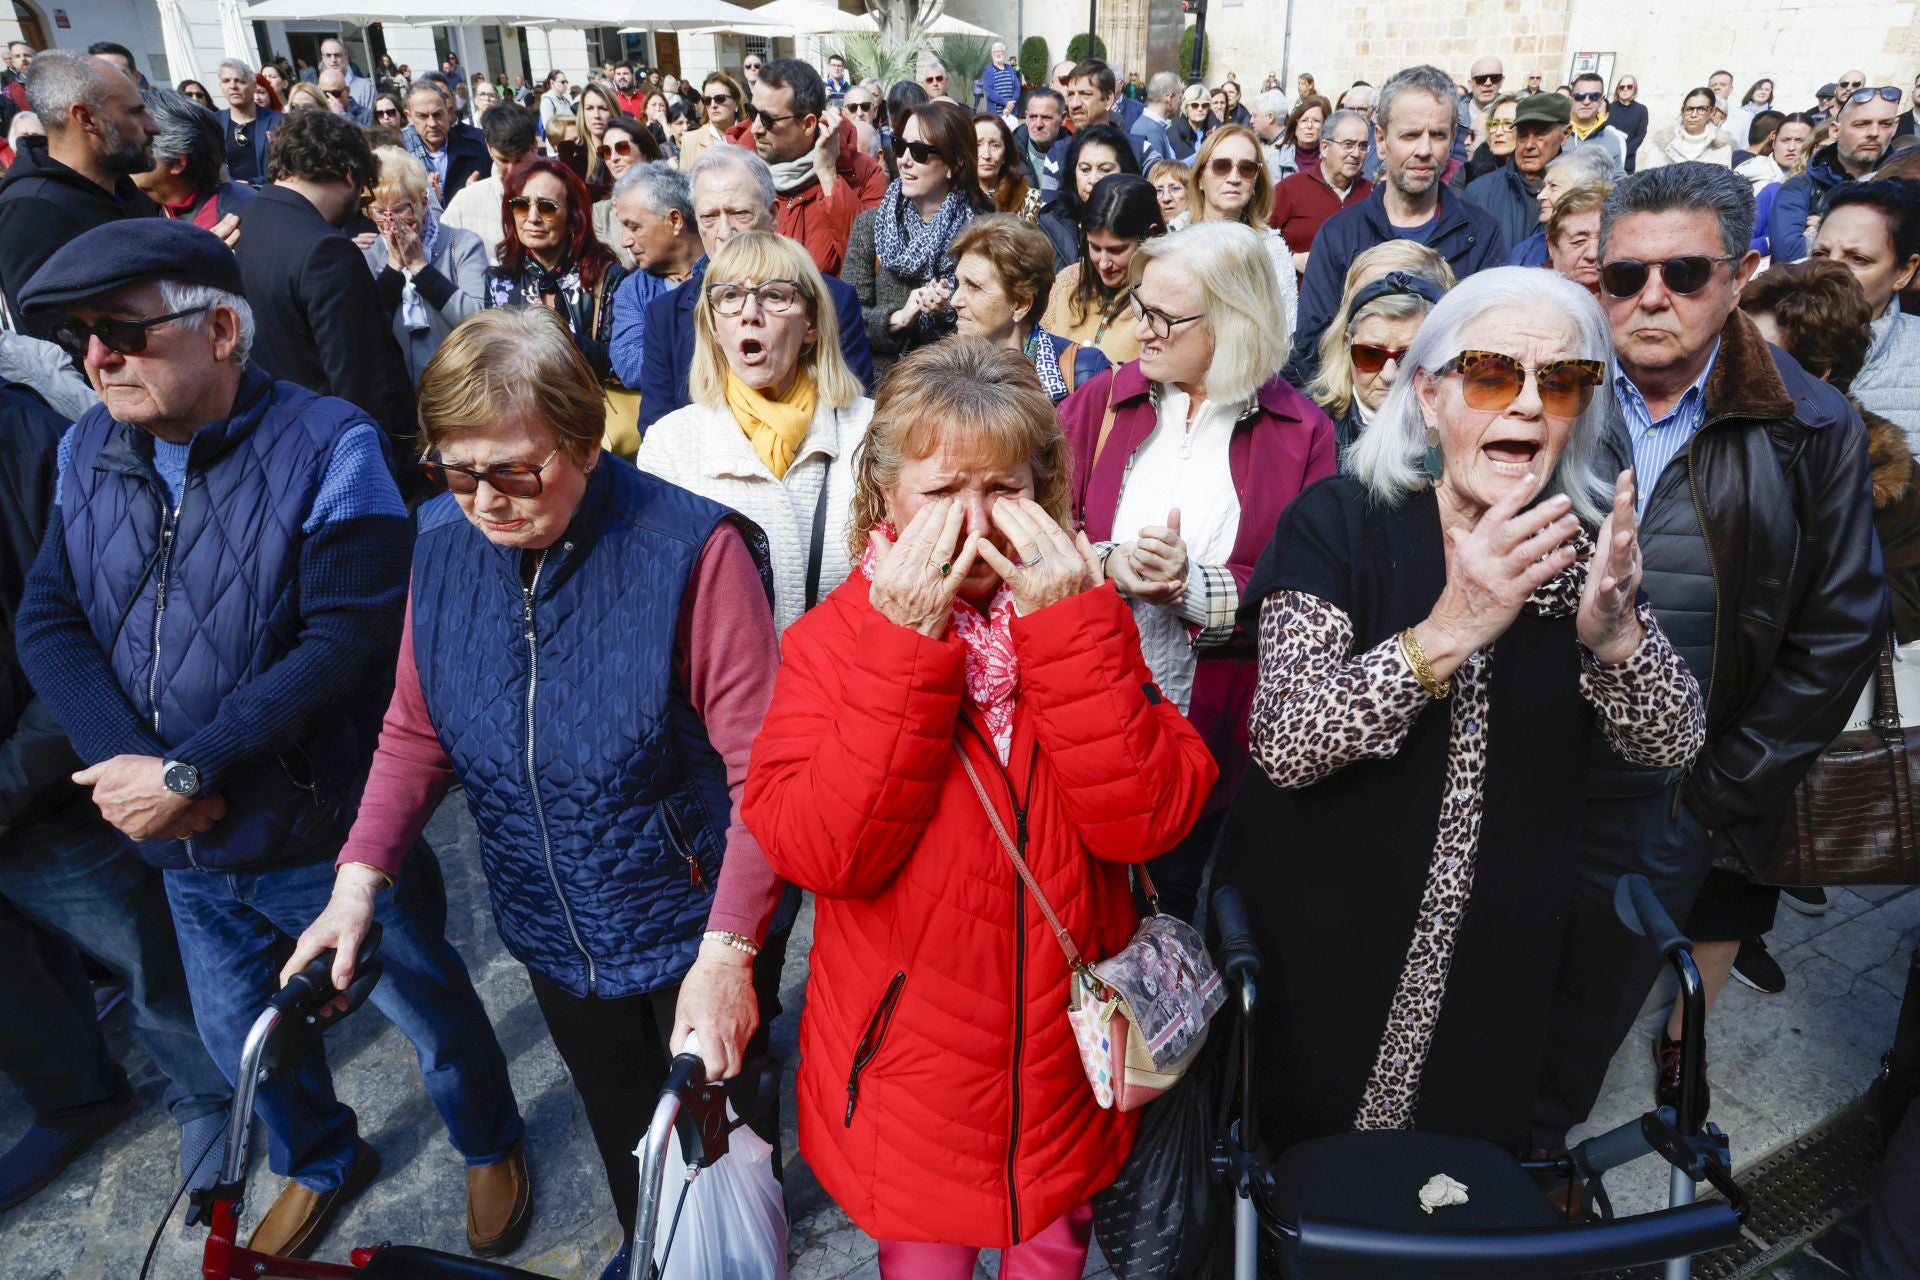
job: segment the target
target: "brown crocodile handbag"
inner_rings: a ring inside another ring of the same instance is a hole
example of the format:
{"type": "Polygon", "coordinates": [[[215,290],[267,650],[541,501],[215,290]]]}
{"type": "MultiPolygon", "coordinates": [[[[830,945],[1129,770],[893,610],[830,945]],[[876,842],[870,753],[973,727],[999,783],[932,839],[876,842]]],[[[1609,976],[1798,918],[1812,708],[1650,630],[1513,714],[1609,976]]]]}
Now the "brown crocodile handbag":
{"type": "Polygon", "coordinates": [[[1920,834],[1916,830],[1916,796],[1920,796],[1920,726],[1904,728],[1896,689],[1894,644],[1890,636],[1882,649],[1870,690],[1871,714],[1866,727],[1843,731],[1820,756],[1795,792],[1772,859],[1757,872],[1764,883],[1800,886],[1920,883],[1920,834]]]}

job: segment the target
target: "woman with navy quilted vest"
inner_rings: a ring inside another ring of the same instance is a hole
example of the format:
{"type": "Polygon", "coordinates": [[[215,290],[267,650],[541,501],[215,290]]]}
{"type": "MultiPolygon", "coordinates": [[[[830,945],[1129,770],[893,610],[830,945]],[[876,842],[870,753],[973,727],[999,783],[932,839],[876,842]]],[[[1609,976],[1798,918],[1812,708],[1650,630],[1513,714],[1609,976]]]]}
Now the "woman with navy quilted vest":
{"type": "MultiPolygon", "coordinates": [[[[475,822],[497,927],[509,951],[527,967],[537,1002],[579,1090],[623,1229],[631,1236],[639,1182],[632,1156],[677,1045],[693,1030],[713,1077],[734,1076],[775,1013],[779,970],[792,910],[758,846],[739,819],[737,798],[779,663],[763,535],[728,509],[643,472],[599,449],[605,415],[595,374],[551,311],[522,307],[475,314],[452,333],[423,373],[419,401],[428,476],[451,491],[422,506],[394,690],[358,817],[340,857],[330,906],[302,937],[293,964],[337,946],[336,981],[344,980],[382,880],[402,874],[402,859],[453,782],[460,782],[475,822]]],[[[627,1275],[624,1245],[605,1274],[627,1275]]]]}

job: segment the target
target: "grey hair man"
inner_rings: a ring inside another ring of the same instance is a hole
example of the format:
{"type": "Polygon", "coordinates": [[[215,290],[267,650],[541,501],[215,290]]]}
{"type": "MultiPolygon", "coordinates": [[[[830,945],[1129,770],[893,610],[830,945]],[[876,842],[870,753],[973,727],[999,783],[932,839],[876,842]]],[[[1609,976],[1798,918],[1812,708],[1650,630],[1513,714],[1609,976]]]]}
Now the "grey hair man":
{"type": "Polygon", "coordinates": [[[321,72],[334,69],[340,73],[348,89],[351,101],[360,110],[348,113],[357,116],[356,122],[365,127],[370,118],[372,104],[377,88],[373,80],[357,73],[353,67],[344,44],[336,35],[324,39],[320,47],[321,72]]]}
{"type": "Polygon", "coordinates": [[[1135,142],[1142,171],[1160,160],[1176,158],[1178,151],[1167,130],[1177,115],[1184,86],[1179,76],[1171,71],[1159,71],[1150,76],[1145,87],[1146,99],[1140,115],[1128,129],[1135,142]]]}
{"type": "Polygon", "coordinates": [[[1319,339],[1339,308],[1347,269],[1358,254],[1389,239],[1418,239],[1447,259],[1458,279],[1506,261],[1507,243],[1500,224],[1492,215],[1447,189],[1440,179],[1449,158],[1455,127],[1456,88],[1448,74],[1432,66],[1415,66],[1396,73],[1382,89],[1373,136],[1383,163],[1383,177],[1365,199],[1337,212],[1324,223],[1315,238],[1303,281],[1287,377],[1302,386],[1317,373],[1319,339]]]}
{"type": "Polygon", "coordinates": [[[0,179],[0,290],[11,313],[33,336],[47,338],[43,322],[23,320],[18,298],[29,279],[61,247],[90,228],[129,217],[157,216],[158,211],[131,179],[153,166],[152,140],[158,129],[138,89],[113,63],[71,50],[49,50],[37,56],[27,74],[25,93],[46,131],[44,139],[24,138],[15,162],[0,179]]]}
{"type": "MultiPolygon", "coordinates": [[[[690,176],[668,161],[635,165],[615,184],[611,203],[621,245],[634,266],[615,291],[609,351],[614,370],[628,387],[640,386],[648,305],[655,298],[687,282],[704,253],[696,221],[690,176]]],[[[765,203],[770,218],[772,201],[765,203]]]]}
{"type": "Polygon", "coordinates": [[[996,41],[992,47],[990,64],[981,73],[981,87],[986,110],[997,115],[1010,116],[1019,100],[1022,84],[1019,69],[1008,61],[1008,51],[1004,42],[996,41]]]}
{"type": "MultiPolygon", "coordinates": [[[[1603,209],[1600,239],[1601,303],[1612,329],[1616,360],[1603,393],[1611,397],[1607,443],[1615,472],[1633,469],[1645,588],[1654,614],[1706,692],[1707,742],[1686,771],[1646,771],[1627,764],[1596,743],[1570,923],[1557,981],[1532,1144],[1553,1147],[1589,1114],[1610,1059],[1630,1029],[1660,963],[1612,915],[1613,888],[1624,871],[1644,873],[1676,921],[1685,921],[1696,898],[1743,902],[1742,914],[1771,913],[1777,899],[1727,867],[1758,867],[1771,854],[1788,800],[1814,760],[1842,727],[1871,672],[1886,626],[1887,598],[1873,512],[1865,427],[1846,397],[1767,343],[1736,301],[1760,260],[1750,247],[1755,207],[1747,180],[1721,166],[1679,162],[1634,174],[1613,189],[1603,209]]],[[[1739,942],[1696,932],[1694,952],[1711,1002],[1729,976],[1739,942]]],[[[1657,1096],[1670,1106],[1680,1093],[1679,1055],[1670,1026],[1653,1037],[1657,1096]]]]}
{"type": "MultiPolygon", "coordinates": [[[[642,364],[637,380],[623,377],[627,387],[641,390],[640,426],[643,431],[662,416],[689,403],[688,379],[693,357],[693,312],[708,258],[728,240],[747,231],[777,232],[774,176],[768,165],[755,153],[739,147],[714,147],[701,154],[689,174],[694,219],[705,250],[685,285],[668,289],[648,303],[642,364]]],[[[851,369],[869,389],[874,383],[872,356],[858,293],[835,275],[823,275],[839,321],[841,350],[851,369]]]]}
{"type": "MultiPolygon", "coordinates": [[[[1831,143],[1809,156],[1803,171],[1787,179],[1777,194],[1769,221],[1769,235],[1774,256],[1792,262],[1808,255],[1812,240],[1807,221],[1822,209],[1826,194],[1840,182],[1865,178],[1885,161],[1900,118],[1897,87],[1891,100],[1873,88],[1861,88],[1838,94],[1831,143]]],[[[1850,72],[1848,77],[1863,77],[1862,73],[1850,72]]]]}

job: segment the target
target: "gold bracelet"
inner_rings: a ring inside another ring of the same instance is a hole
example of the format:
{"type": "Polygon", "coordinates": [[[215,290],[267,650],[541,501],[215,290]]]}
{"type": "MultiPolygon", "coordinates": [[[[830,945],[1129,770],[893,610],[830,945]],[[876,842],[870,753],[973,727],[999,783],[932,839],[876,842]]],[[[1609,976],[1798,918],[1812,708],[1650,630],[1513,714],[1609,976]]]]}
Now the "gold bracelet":
{"type": "Polygon", "coordinates": [[[748,937],[734,932],[717,930],[709,930],[703,933],[703,940],[718,942],[752,957],[757,957],[761,948],[748,937]]]}
{"type": "Polygon", "coordinates": [[[1401,632],[1399,637],[1403,655],[1417,680],[1435,700],[1446,700],[1451,691],[1451,680],[1440,680],[1411,627],[1401,632]]]}

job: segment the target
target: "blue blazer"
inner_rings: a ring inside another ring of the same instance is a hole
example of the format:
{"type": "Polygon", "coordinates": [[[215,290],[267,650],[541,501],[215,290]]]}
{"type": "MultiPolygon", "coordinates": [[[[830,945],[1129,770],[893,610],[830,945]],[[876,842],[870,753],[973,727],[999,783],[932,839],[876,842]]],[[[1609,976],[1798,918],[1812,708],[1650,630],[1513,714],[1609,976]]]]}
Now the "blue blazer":
{"type": "MultiPolygon", "coordinates": [[[[686,284],[651,301],[647,306],[640,390],[642,397],[638,426],[643,433],[656,420],[691,402],[688,388],[695,333],[693,311],[700,292],[708,259],[702,257],[686,284]]],[[[824,278],[839,319],[841,352],[870,395],[876,379],[861,304],[854,288],[833,275],[824,278]]]]}
{"type": "MultiPolygon", "coordinates": [[[[254,152],[256,172],[259,176],[254,185],[265,185],[266,181],[268,142],[270,133],[278,127],[285,113],[269,108],[257,108],[251,144],[254,152]]],[[[230,109],[222,109],[219,113],[222,130],[223,143],[233,124],[230,109]]]]}

